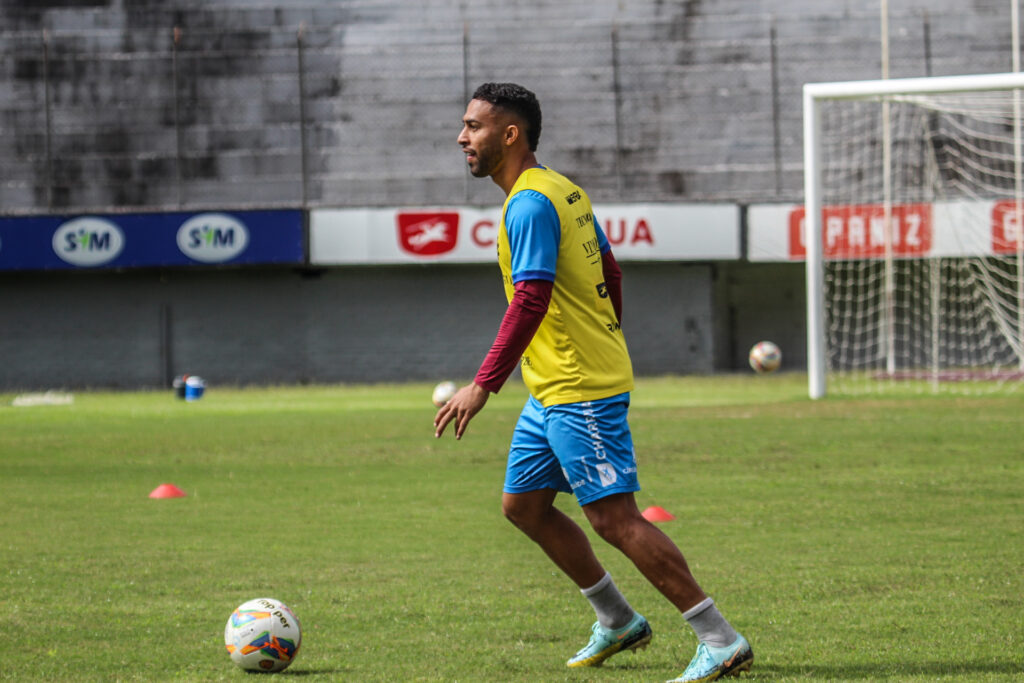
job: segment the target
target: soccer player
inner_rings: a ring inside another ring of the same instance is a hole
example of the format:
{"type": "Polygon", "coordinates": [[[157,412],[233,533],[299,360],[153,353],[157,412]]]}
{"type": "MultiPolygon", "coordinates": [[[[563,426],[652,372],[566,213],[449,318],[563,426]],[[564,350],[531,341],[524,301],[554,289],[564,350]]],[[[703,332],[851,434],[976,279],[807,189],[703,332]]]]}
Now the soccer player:
{"type": "Polygon", "coordinates": [[[558,492],[572,492],[598,535],[625,554],[648,580],[674,604],[696,632],[699,642],[695,657],[677,681],[708,681],[750,669],[754,654],[745,638],[737,633],[695,581],[677,545],[639,513],[634,494],[639,489],[633,445],[627,419],[633,373],[622,329],[621,273],[585,192],[565,177],[538,162],[535,154],[541,130],[541,110],[535,95],[517,84],[487,83],[477,89],[467,107],[458,141],[474,177],[489,177],[507,194],[497,241],[498,260],[509,304],[495,339],[473,382],[459,389],[434,417],[435,437],[440,437],[451,422],[458,440],[492,393],[497,393],[521,358],[522,375],[530,394],[512,436],[502,502],[504,516],[531,538],[580,589],[598,616],[588,644],[567,661],[569,667],[596,666],[618,652],[645,648],[653,635],[647,620],[634,610],[597,559],[584,531],[552,504],[558,492]]]}

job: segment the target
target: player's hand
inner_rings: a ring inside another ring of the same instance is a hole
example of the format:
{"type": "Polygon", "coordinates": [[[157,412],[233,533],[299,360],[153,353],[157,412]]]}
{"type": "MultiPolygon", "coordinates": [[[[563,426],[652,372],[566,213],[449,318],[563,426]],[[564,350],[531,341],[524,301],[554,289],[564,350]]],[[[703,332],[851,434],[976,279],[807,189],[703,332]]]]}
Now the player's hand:
{"type": "Polygon", "coordinates": [[[489,392],[474,382],[459,389],[447,403],[439,409],[434,419],[435,437],[440,439],[450,421],[454,421],[456,439],[461,439],[469,422],[485,405],[489,397],[489,392]]]}

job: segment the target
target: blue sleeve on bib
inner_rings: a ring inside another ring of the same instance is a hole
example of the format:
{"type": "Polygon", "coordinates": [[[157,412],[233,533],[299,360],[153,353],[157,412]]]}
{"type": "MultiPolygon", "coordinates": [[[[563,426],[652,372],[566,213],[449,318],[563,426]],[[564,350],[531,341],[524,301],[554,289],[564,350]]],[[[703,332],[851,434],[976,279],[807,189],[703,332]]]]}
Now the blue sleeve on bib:
{"type": "Polygon", "coordinates": [[[596,236],[598,240],[599,248],[601,253],[604,254],[608,252],[610,248],[610,244],[607,239],[595,215],[594,217],[594,225],[596,236]]]}
{"type": "Polygon", "coordinates": [[[561,234],[561,226],[557,211],[549,199],[541,193],[531,190],[524,190],[517,193],[509,200],[504,219],[510,246],[511,266],[513,282],[536,279],[554,282],[561,234]]]}

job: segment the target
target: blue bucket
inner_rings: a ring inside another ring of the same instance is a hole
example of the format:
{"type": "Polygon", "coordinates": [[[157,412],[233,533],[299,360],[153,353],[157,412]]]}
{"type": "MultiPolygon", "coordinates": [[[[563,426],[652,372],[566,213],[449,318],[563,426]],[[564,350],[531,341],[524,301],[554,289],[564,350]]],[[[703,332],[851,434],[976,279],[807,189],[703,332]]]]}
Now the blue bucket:
{"type": "Polygon", "coordinates": [[[186,401],[194,401],[198,400],[202,397],[205,390],[205,382],[201,377],[195,376],[190,376],[184,381],[185,389],[185,393],[184,397],[186,401]]]}

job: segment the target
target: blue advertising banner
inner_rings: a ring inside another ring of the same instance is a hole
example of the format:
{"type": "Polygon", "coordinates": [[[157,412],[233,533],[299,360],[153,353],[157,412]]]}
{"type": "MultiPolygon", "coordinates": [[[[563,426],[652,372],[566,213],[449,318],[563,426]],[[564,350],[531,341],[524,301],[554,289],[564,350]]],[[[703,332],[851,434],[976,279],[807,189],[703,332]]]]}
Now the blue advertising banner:
{"type": "Polygon", "coordinates": [[[29,270],[207,265],[302,264],[304,259],[303,213],[298,210],[268,210],[264,211],[192,212],[58,216],[0,217],[0,271],[29,270]]]}

